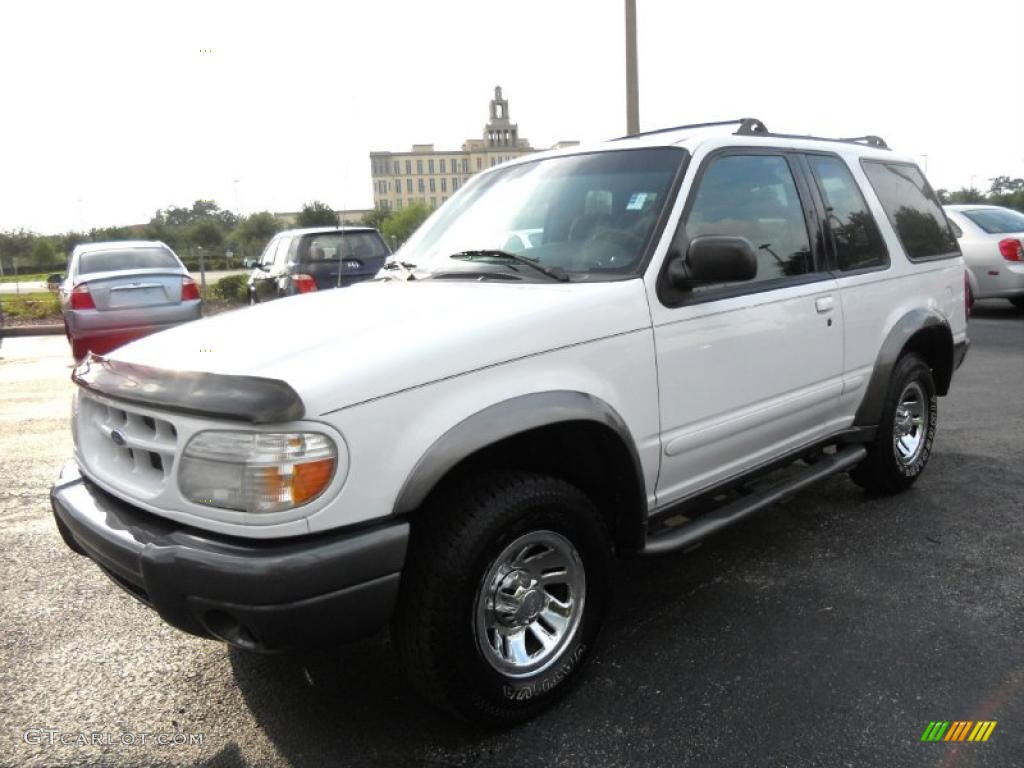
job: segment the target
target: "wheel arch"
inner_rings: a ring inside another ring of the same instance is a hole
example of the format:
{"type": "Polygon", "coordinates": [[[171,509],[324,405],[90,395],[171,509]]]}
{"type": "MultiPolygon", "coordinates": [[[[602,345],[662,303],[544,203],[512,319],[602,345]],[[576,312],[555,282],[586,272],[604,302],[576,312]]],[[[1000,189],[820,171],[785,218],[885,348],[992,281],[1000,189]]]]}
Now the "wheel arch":
{"type": "Polygon", "coordinates": [[[405,480],[394,505],[395,514],[414,514],[441,486],[475,470],[498,467],[531,470],[559,477],[582,489],[601,511],[618,551],[637,551],[642,547],[647,509],[644,476],[637,448],[625,421],[608,402],[584,392],[560,390],[523,395],[494,404],[473,414],[449,429],[426,450],[405,480]]]}
{"type": "Polygon", "coordinates": [[[937,395],[946,395],[949,389],[954,368],[954,345],[952,333],[946,318],[934,309],[913,309],[904,315],[893,325],[880,348],[865,394],[855,418],[854,426],[876,426],[879,421],[893,370],[900,358],[909,352],[914,352],[920,355],[933,371],[937,395]]]}

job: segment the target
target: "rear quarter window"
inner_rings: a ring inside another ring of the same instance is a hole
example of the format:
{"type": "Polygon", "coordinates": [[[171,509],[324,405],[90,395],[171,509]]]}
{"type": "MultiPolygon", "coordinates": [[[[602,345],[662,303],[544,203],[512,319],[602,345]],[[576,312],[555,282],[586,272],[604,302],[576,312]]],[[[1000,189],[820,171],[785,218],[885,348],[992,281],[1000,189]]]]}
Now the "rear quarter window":
{"type": "Polygon", "coordinates": [[[908,257],[914,261],[955,257],[959,255],[958,245],[937,197],[917,167],[909,163],[863,160],[862,165],[874,190],[908,257]]]}

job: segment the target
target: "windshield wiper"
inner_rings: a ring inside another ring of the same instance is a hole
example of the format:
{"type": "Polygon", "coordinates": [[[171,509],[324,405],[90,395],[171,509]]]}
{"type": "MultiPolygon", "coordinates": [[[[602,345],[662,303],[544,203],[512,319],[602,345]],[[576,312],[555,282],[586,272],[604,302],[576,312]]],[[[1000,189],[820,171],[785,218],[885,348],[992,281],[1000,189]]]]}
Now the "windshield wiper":
{"type": "Polygon", "coordinates": [[[398,260],[388,260],[382,265],[381,269],[391,271],[396,270],[400,270],[402,275],[402,280],[409,281],[417,279],[412,272],[418,267],[414,264],[398,260]]]}
{"type": "Polygon", "coordinates": [[[478,258],[492,258],[503,259],[526,265],[559,282],[570,282],[569,276],[558,270],[547,267],[530,258],[499,249],[478,249],[462,251],[451,255],[452,259],[471,261],[478,258]]]}

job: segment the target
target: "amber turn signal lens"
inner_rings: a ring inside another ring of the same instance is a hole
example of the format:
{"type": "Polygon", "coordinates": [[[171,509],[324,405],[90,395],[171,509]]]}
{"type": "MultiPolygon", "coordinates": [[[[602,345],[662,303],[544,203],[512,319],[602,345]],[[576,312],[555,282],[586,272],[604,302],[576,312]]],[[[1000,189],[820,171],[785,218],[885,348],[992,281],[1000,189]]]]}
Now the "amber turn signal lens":
{"type": "Polygon", "coordinates": [[[291,482],[292,498],[294,504],[298,505],[319,495],[329,483],[333,474],[335,461],[332,457],[320,460],[294,465],[291,482]]]}

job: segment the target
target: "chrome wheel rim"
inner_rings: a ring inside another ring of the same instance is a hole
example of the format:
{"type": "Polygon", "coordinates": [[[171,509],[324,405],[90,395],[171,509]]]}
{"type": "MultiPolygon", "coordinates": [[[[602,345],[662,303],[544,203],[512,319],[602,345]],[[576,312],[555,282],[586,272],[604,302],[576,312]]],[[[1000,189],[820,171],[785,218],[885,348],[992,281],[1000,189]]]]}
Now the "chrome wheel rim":
{"type": "Polygon", "coordinates": [[[522,677],[543,671],[558,659],[571,642],[578,628],[584,607],[586,580],[582,561],[574,545],[559,533],[542,529],[520,536],[503,549],[488,568],[478,590],[474,622],[477,641],[483,656],[495,670],[509,677],[522,677]]]}
{"type": "Polygon", "coordinates": [[[908,466],[916,462],[922,453],[925,443],[926,425],[925,421],[927,398],[920,384],[915,381],[907,384],[900,396],[894,417],[893,438],[894,455],[901,465],[908,466]]]}

